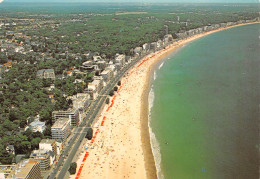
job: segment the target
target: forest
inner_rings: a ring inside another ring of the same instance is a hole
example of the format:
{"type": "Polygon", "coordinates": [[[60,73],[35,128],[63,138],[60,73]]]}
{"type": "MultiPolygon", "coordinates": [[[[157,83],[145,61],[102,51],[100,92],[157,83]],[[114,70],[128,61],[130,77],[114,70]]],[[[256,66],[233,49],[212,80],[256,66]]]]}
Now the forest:
{"type": "Polygon", "coordinates": [[[203,6],[193,5],[181,7],[174,5],[168,7],[156,5],[152,5],[150,6],[138,6],[134,10],[134,6],[130,6],[131,10],[137,13],[135,14],[129,13],[122,8],[122,10],[118,6],[119,11],[114,12],[106,11],[101,14],[95,14],[88,12],[78,15],[79,14],[69,13],[65,14],[63,20],[57,19],[60,24],[58,28],[48,27],[43,27],[28,31],[28,35],[44,36],[49,38],[48,43],[57,44],[57,42],[68,47],[70,52],[76,53],[95,52],[106,55],[108,58],[112,58],[116,53],[122,53],[127,55],[131,55],[131,49],[143,45],[144,43],[157,41],[158,39],[162,39],[165,34],[165,26],[168,26],[168,32],[176,38],[175,34],[182,30],[188,30],[207,25],[225,22],[235,22],[240,20],[251,19],[258,17],[258,9],[254,6],[246,6],[246,8],[236,7],[228,7],[217,5],[205,5],[203,6]]]}

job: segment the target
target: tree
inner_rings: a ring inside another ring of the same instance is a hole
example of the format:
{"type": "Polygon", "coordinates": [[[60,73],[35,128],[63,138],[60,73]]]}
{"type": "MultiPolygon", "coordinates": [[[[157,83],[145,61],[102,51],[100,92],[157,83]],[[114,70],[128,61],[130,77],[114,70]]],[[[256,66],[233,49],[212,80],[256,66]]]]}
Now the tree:
{"type": "Polygon", "coordinates": [[[32,137],[35,138],[41,138],[42,139],[43,138],[43,134],[41,132],[37,131],[38,132],[33,132],[32,137]]]}
{"type": "Polygon", "coordinates": [[[43,132],[44,136],[47,137],[51,137],[51,133],[52,135],[51,130],[51,126],[49,125],[47,126],[46,126],[45,130],[43,132]]]}
{"type": "Polygon", "coordinates": [[[106,98],[106,99],[105,103],[108,104],[109,104],[109,98],[106,98]]]}
{"type": "Polygon", "coordinates": [[[33,138],[31,141],[31,149],[33,150],[38,148],[39,146],[39,142],[40,144],[41,138],[39,137],[35,137],[37,138],[33,138]]]}
{"type": "Polygon", "coordinates": [[[33,133],[31,129],[27,129],[23,134],[24,135],[28,138],[29,141],[32,140],[33,136],[32,135],[33,133]]]}
{"type": "Polygon", "coordinates": [[[118,89],[118,87],[116,85],[114,88],[114,91],[117,91],[118,89]]]}
{"type": "Polygon", "coordinates": [[[27,136],[23,135],[20,134],[20,135],[15,138],[15,142],[14,144],[15,150],[17,154],[26,154],[30,152],[31,148],[31,144],[28,140],[27,136]]]}
{"type": "Polygon", "coordinates": [[[113,96],[114,94],[114,90],[111,90],[109,93],[110,96],[113,96]]]}
{"type": "Polygon", "coordinates": [[[71,175],[76,173],[77,164],[78,163],[74,162],[70,164],[70,166],[69,170],[68,170],[71,175]]]}
{"type": "Polygon", "coordinates": [[[0,144],[0,163],[3,164],[11,164],[12,163],[13,155],[8,153],[5,148],[4,145],[0,144]]]}
{"type": "Polygon", "coordinates": [[[69,99],[68,101],[68,105],[72,105],[73,103],[72,99],[69,99]]]}

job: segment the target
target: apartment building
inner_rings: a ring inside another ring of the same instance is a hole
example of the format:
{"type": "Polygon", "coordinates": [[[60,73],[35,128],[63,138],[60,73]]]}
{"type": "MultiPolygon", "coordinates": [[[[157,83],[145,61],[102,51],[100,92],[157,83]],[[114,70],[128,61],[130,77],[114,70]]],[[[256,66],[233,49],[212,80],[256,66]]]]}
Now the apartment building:
{"type": "Polygon", "coordinates": [[[42,139],[40,143],[39,144],[39,149],[42,150],[52,151],[56,157],[57,153],[57,144],[55,140],[53,139],[42,139]]]}
{"type": "Polygon", "coordinates": [[[50,151],[44,150],[33,150],[30,156],[31,159],[35,160],[40,162],[40,169],[43,170],[44,170],[50,167],[50,162],[51,164],[50,159],[51,161],[50,151]]]}
{"type": "Polygon", "coordinates": [[[6,178],[9,179],[17,178],[18,179],[41,179],[41,173],[40,166],[40,162],[35,160],[30,159],[26,159],[17,164],[6,178]]]}
{"type": "Polygon", "coordinates": [[[70,121],[70,125],[73,126],[73,127],[78,125],[79,123],[79,110],[74,108],[73,109],[69,109],[66,111],[53,111],[52,114],[52,123],[55,123],[58,119],[63,118],[68,118],[70,121]]]}
{"type": "Polygon", "coordinates": [[[58,142],[60,142],[64,143],[69,136],[71,132],[70,121],[68,118],[61,118],[57,120],[51,128],[52,135],[52,139],[54,139],[58,142]]]}

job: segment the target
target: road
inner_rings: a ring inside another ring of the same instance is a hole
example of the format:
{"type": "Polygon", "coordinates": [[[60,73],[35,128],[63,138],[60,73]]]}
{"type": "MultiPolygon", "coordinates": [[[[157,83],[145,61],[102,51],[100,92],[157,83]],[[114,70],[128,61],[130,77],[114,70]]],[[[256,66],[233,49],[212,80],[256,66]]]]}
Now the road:
{"type": "Polygon", "coordinates": [[[123,76],[125,73],[127,71],[143,57],[145,55],[143,55],[131,61],[131,63],[127,64],[123,69],[119,71],[115,77],[101,90],[100,94],[97,98],[92,104],[86,116],[78,127],[76,128],[72,138],[70,140],[63,151],[56,165],[51,172],[49,177],[50,179],[54,179],[56,175],[56,179],[63,179],[65,175],[68,170],[73,158],[81,143],[97,115],[101,109],[101,107],[105,101],[109,93],[123,76]]]}

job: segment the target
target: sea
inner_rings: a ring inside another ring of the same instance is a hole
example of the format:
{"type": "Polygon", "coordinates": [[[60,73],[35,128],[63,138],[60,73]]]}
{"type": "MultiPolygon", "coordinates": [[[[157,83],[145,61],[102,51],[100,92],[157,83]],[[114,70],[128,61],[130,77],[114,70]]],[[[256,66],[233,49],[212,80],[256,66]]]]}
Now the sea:
{"type": "Polygon", "coordinates": [[[223,30],[201,38],[194,41],[186,45],[177,51],[165,57],[155,69],[149,95],[149,106],[150,110],[149,121],[152,148],[156,164],[158,178],[173,179],[259,179],[259,135],[260,81],[260,24],[252,24],[223,30]]]}

